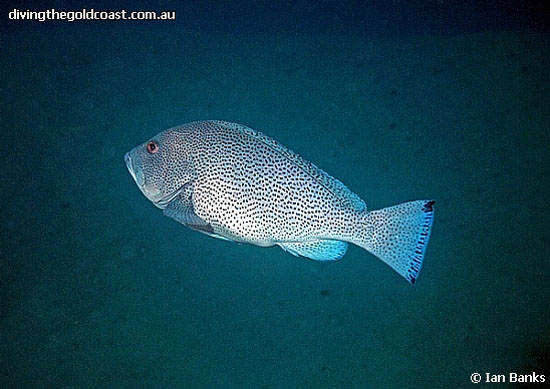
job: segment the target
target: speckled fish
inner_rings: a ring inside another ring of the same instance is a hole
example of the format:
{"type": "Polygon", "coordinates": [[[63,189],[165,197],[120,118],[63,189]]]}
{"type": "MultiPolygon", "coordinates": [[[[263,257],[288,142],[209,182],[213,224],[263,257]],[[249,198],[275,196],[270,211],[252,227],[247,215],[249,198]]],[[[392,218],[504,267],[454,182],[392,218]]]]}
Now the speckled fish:
{"type": "Polygon", "coordinates": [[[378,210],[368,211],[365,202],[341,182],[268,136],[240,124],[209,120],[189,123],[163,131],[150,140],[126,153],[125,160],[128,170],[143,194],[167,216],[193,229],[214,237],[265,247],[277,245],[293,255],[323,261],[340,259],[346,252],[348,243],[356,244],[382,260],[411,283],[415,282],[422,265],[432,225],[434,200],[413,201],[378,210]]]}

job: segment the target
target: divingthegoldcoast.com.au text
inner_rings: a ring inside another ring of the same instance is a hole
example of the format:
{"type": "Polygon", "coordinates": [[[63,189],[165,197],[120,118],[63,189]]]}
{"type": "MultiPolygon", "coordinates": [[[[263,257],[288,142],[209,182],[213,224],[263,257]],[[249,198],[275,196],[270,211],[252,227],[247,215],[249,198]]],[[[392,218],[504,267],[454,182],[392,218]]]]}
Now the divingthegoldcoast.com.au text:
{"type": "Polygon", "coordinates": [[[176,20],[176,13],[173,11],[164,11],[160,12],[152,11],[130,11],[123,10],[117,11],[100,11],[93,9],[84,9],[76,11],[60,11],[52,9],[38,11],[14,9],[8,13],[9,20],[15,20],[26,21],[33,20],[43,22],[53,20],[64,20],[69,22],[73,22],[83,20],[176,20]]]}

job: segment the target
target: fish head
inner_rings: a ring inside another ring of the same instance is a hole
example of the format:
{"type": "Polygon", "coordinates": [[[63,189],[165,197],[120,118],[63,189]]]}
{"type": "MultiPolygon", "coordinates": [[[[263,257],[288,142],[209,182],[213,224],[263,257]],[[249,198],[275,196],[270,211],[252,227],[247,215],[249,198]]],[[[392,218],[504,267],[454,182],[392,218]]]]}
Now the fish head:
{"type": "Polygon", "coordinates": [[[163,209],[183,190],[184,186],[192,180],[195,175],[191,157],[187,151],[181,134],[173,130],[167,130],[160,133],[148,141],[134,148],[125,154],[124,159],[128,170],[141,192],[157,207],[163,209]]]}

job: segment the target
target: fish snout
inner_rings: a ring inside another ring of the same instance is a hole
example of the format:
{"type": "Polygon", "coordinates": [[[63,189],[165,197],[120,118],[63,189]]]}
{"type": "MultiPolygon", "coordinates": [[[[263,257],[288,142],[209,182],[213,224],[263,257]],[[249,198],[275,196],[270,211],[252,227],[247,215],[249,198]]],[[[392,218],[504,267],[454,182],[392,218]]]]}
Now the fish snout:
{"type": "Polygon", "coordinates": [[[141,192],[151,201],[159,208],[163,208],[161,205],[157,204],[163,197],[162,192],[158,187],[157,189],[153,183],[148,183],[144,172],[141,166],[140,161],[138,156],[137,160],[132,158],[132,150],[124,155],[124,160],[128,170],[141,192]]]}
{"type": "Polygon", "coordinates": [[[131,157],[130,152],[127,152],[124,157],[124,160],[128,170],[132,177],[135,181],[138,186],[138,187],[142,188],[144,186],[145,182],[145,177],[141,169],[135,169],[135,167],[133,161],[131,157]]]}
{"type": "Polygon", "coordinates": [[[133,170],[132,163],[131,159],[130,154],[128,151],[126,154],[125,152],[124,159],[125,163],[129,171],[131,171],[133,170]]]}

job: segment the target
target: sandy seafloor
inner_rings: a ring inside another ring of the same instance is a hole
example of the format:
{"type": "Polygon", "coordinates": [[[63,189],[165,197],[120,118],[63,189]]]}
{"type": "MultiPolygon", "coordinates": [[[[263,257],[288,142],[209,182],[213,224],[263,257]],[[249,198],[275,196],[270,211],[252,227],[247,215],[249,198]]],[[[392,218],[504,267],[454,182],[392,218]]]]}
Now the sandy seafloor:
{"type": "Polygon", "coordinates": [[[306,35],[239,35],[189,32],[167,28],[124,28],[100,31],[68,27],[41,33],[12,33],[1,36],[0,229],[0,378],[2,387],[124,387],[361,388],[470,387],[470,373],[538,373],[550,378],[550,306],[549,217],[550,158],[549,35],[526,31],[447,36],[412,35],[400,38],[306,35]],[[124,153],[166,127],[207,118],[241,122],[270,135],[346,183],[374,209],[417,198],[435,198],[437,215],[420,279],[414,287],[362,249],[352,246],[341,262],[321,263],[294,257],[277,248],[264,249],[217,240],[192,231],[163,216],[138,190],[122,162],[124,153]]]}

